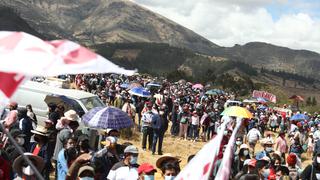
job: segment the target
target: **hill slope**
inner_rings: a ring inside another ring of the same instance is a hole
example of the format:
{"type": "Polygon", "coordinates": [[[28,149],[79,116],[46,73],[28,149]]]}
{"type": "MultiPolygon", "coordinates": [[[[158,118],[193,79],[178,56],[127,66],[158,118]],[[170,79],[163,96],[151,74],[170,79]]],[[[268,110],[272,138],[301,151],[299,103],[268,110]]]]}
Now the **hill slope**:
{"type": "Polygon", "coordinates": [[[93,44],[111,42],[145,42],[166,43],[178,47],[185,47],[201,53],[208,53],[218,46],[190,30],[179,25],[130,1],[124,0],[80,0],[76,3],[71,0],[16,0],[1,0],[0,5],[12,7],[20,13],[23,19],[27,21],[37,31],[45,35],[49,34],[78,41],[83,44],[91,45],[93,44]]]}

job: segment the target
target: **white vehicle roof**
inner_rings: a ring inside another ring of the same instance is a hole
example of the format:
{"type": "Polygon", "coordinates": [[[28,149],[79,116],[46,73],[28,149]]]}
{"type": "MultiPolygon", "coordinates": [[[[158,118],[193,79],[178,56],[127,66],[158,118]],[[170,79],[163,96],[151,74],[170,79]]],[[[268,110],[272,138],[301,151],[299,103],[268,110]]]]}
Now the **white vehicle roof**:
{"type": "Polygon", "coordinates": [[[81,99],[95,96],[95,95],[90,93],[78,90],[72,89],[65,89],[49,86],[43,83],[40,83],[32,81],[27,81],[22,85],[18,88],[29,89],[31,89],[35,91],[44,92],[47,94],[54,94],[67,96],[76,99],[81,99]]]}

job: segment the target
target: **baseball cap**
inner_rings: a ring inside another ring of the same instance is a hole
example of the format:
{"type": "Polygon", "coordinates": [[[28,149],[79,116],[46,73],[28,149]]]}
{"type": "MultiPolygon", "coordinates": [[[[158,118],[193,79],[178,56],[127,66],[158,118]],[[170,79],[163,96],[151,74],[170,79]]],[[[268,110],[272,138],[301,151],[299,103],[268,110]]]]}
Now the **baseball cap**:
{"type": "Polygon", "coordinates": [[[144,163],[140,165],[138,169],[138,174],[140,175],[142,173],[149,173],[153,171],[155,172],[158,171],[154,168],[155,167],[148,163],[144,163]]]}
{"type": "Polygon", "coordinates": [[[124,151],[124,153],[129,153],[138,154],[138,148],[133,145],[129,145],[131,146],[127,146],[124,151]]]}

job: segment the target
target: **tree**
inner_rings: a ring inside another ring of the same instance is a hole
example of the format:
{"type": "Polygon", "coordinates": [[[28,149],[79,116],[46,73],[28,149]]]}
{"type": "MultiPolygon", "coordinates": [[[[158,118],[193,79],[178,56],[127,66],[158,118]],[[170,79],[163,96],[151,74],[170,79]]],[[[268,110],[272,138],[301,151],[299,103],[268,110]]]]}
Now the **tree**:
{"type": "Polygon", "coordinates": [[[311,97],[308,97],[306,101],[306,106],[311,106],[312,105],[312,101],[311,97]]]}
{"type": "Polygon", "coordinates": [[[316,106],[317,104],[316,98],[314,97],[312,97],[312,103],[311,101],[312,106],[316,106]]]}

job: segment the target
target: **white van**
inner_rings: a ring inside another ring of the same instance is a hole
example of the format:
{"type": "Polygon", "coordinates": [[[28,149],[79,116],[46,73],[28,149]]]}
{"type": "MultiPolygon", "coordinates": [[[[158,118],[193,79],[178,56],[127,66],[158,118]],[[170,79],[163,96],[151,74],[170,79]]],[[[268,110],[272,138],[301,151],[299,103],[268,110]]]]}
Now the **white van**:
{"type": "Polygon", "coordinates": [[[224,109],[225,108],[232,106],[241,106],[243,103],[241,101],[227,100],[224,105],[224,109]]]}
{"type": "Polygon", "coordinates": [[[105,106],[98,96],[90,93],[78,90],[70,89],[64,89],[56,87],[49,86],[45,84],[31,81],[27,81],[27,82],[20,86],[13,96],[11,100],[18,103],[19,107],[24,107],[28,104],[31,104],[34,112],[37,116],[38,123],[42,124],[44,120],[48,118],[48,110],[47,103],[53,102],[58,104],[62,104],[65,106],[65,110],[71,109],[71,108],[75,110],[81,116],[92,108],[97,107],[105,106]]]}

